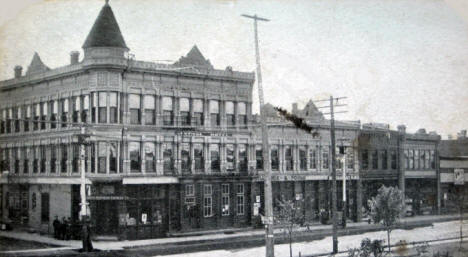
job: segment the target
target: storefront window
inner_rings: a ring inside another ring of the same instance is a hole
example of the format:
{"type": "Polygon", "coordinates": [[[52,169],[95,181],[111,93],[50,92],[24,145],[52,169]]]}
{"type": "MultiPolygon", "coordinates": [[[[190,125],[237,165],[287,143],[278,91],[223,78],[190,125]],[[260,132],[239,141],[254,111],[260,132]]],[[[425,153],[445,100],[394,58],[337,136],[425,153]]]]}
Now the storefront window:
{"type": "Polygon", "coordinates": [[[235,162],[234,149],[234,145],[232,144],[226,144],[226,165],[227,171],[234,171],[235,169],[235,162]]]}
{"type": "Polygon", "coordinates": [[[211,167],[211,171],[214,172],[219,172],[220,170],[220,162],[219,149],[219,145],[217,144],[211,144],[210,147],[210,151],[211,167]]]}
{"type": "Polygon", "coordinates": [[[171,97],[163,97],[162,100],[163,118],[163,124],[167,126],[169,126],[173,125],[173,98],[171,97]]]}
{"type": "Polygon", "coordinates": [[[228,216],[230,213],[230,195],[229,197],[230,191],[229,184],[223,184],[221,185],[222,189],[222,216],[228,216]]]}
{"type": "Polygon", "coordinates": [[[181,125],[186,126],[187,126],[191,125],[190,116],[190,108],[189,99],[187,98],[181,98],[179,99],[180,109],[181,125]]]}
{"type": "Polygon", "coordinates": [[[203,188],[203,205],[204,217],[209,217],[213,216],[212,205],[212,185],[210,184],[205,184],[203,188]]]}
{"type": "Polygon", "coordinates": [[[141,172],[141,164],[140,159],[141,161],[140,148],[140,143],[138,142],[129,142],[129,148],[130,164],[130,168],[131,172],[141,172]]]}
{"type": "Polygon", "coordinates": [[[237,192],[236,196],[237,200],[237,215],[244,215],[245,207],[245,195],[244,184],[237,184],[237,192]]]}
{"type": "Polygon", "coordinates": [[[155,123],[155,97],[152,95],[145,95],[144,97],[144,101],[145,119],[145,124],[148,125],[154,125],[155,123]]]}
{"type": "Polygon", "coordinates": [[[147,173],[153,173],[156,171],[155,166],[155,144],[152,142],[146,142],[144,147],[145,151],[145,168],[147,173]]]}
{"type": "Polygon", "coordinates": [[[219,101],[215,100],[210,100],[209,103],[210,114],[210,118],[211,126],[214,127],[218,126],[220,125],[219,106],[219,101]]]}
{"type": "Polygon", "coordinates": [[[130,123],[133,124],[140,124],[141,122],[141,111],[140,95],[136,94],[129,94],[129,99],[130,119],[130,123]]]}

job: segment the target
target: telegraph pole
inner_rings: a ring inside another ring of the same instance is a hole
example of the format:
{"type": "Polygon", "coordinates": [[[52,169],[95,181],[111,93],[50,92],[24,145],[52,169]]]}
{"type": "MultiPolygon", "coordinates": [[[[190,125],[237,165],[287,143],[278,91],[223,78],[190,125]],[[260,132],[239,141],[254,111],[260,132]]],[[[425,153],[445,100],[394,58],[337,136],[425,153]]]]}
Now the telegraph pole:
{"type": "Polygon", "coordinates": [[[338,253],[338,249],[337,228],[337,199],[336,192],[337,194],[336,171],[336,153],[335,132],[334,113],[333,102],[334,100],[332,96],[330,96],[330,112],[331,118],[330,122],[331,146],[331,155],[332,160],[331,164],[332,172],[332,207],[333,237],[333,252],[334,254],[338,253]]]}
{"type": "Polygon", "coordinates": [[[254,21],[254,26],[255,48],[256,60],[257,82],[259,98],[261,120],[262,142],[263,148],[264,168],[264,187],[265,209],[265,222],[266,232],[265,236],[266,248],[266,257],[274,257],[274,238],[273,215],[272,190],[270,154],[268,130],[266,123],[266,119],[264,109],[264,98],[263,94],[262,81],[258,40],[257,21],[263,21],[268,22],[268,19],[259,17],[255,14],[254,16],[242,14],[243,17],[255,20],[254,21]]]}
{"type": "Polygon", "coordinates": [[[85,127],[81,127],[81,132],[78,136],[78,141],[80,145],[80,160],[81,182],[80,188],[81,204],[80,202],[81,207],[80,214],[82,225],[82,248],[84,252],[89,252],[93,250],[91,239],[90,240],[89,221],[90,215],[88,211],[89,207],[88,206],[89,204],[86,199],[86,184],[85,171],[86,173],[85,157],[86,153],[85,149],[86,143],[85,145],[85,140],[87,136],[85,127]]]}

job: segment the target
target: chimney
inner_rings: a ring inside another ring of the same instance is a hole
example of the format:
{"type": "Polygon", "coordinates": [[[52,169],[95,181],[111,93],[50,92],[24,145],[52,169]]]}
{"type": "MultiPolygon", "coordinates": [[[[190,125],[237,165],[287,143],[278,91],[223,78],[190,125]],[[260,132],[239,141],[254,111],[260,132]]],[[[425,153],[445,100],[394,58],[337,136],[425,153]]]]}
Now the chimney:
{"type": "Polygon", "coordinates": [[[406,133],[406,126],[404,125],[399,125],[397,126],[398,132],[403,134],[406,133]]]}
{"type": "Polygon", "coordinates": [[[71,65],[78,64],[79,60],[79,54],[81,54],[77,51],[72,51],[70,54],[70,63],[71,65]]]}
{"type": "Polygon", "coordinates": [[[17,66],[14,67],[14,77],[16,78],[20,78],[22,75],[22,66],[17,65],[17,66]]]}
{"type": "Polygon", "coordinates": [[[298,104],[297,103],[293,103],[292,106],[292,114],[293,114],[297,115],[298,109],[298,104]]]}

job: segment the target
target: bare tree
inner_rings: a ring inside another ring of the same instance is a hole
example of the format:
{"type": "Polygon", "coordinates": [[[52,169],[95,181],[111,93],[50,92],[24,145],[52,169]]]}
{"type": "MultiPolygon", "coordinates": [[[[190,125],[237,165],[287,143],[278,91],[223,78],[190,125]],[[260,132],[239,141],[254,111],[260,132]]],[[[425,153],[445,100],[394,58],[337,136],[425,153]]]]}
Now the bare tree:
{"type": "Polygon", "coordinates": [[[378,191],[377,196],[372,198],[372,200],[369,200],[369,205],[371,209],[371,217],[374,223],[379,223],[383,224],[387,232],[388,246],[388,250],[390,253],[390,235],[391,231],[399,220],[404,209],[403,202],[403,195],[402,191],[395,187],[388,187],[382,186],[378,191]]]}
{"type": "Polygon", "coordinates": [[[303,224],[304,220],[304,216],[302,210],[302,200],[277,200],[279,207],[279,211],[275,218],[276,223],[286,228],[286,232],[288,236],[289,242],[290,253],[290,257],[292,257],[292,239],[293,231],[295,227],[303,224]]]}

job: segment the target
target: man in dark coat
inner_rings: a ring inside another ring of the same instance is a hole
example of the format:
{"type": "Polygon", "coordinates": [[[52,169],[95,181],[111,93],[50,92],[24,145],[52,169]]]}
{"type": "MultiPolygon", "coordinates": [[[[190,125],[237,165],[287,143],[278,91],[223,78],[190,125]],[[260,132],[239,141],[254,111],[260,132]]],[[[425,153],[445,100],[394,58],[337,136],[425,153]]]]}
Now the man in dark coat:
{"type": "Polygon", "coordinates": [[[60,235],[60,232],[61,224],[59,220],[57,215],[56,215],[54,220],[53,223],[54,233],[54,237],[55,239],[59,239],[60,235]]]}

